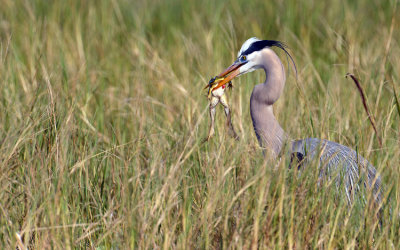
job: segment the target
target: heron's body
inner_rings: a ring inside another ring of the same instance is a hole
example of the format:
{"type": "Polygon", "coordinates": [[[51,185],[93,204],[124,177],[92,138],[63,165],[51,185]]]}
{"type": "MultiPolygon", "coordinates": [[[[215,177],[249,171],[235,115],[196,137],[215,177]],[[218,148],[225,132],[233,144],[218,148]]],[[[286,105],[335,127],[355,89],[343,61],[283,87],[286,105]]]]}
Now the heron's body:
{"type": "Polygon", "coordinates": [[[323,140],[316,138],[308,138],[306,139],[293,141],[291,144],[291,153],[300,153],[303,157],[302,161],[306,163],[319,158],[319,167],[320,177],[333,175],[337,175],[337,185],[344,184],[347,199],[350,204],[354,200],[355,196],[359,190],[359,179],[365,176],[364,187],[371,187],[376,201],[381,201],[380,189],[381,183],[380,177],[376,175],[376,170],[372,164],[371,164],[354,150],[350,148],[332,141],[323,140]],[[338,170],[338,174],[334,172],[338,170]]]}
{"type": "MultiPolygon", "coordinates": [[[[270,155],[277,158],[282,152],[284,145],[288,144],[289,153],[295,156],[301,161],[302,166],[307,164],[315,158],[319,156],[319,170],[321,175],[331,173],[336,170],[340,171],[342,179],[338,178],[338,184],[341,180],[345,184],[346,196],[350,203],[360,188],[359,181],[362,176],[366,176],[365,187],[371,187],[376,198],[376,200],[380,200],[380,177],[377,176],[375,168],[365,159],[353,150],[343,145],[330,141],[314,138],[292,141],[284,131],[275,117],[273,110],[273,105],[279,98],[283,91],[286,79],[285,70],[279,58],[270,47],[275,46],[281,48],[290,56],[285,49],[283,44],[277,41],[260,40],[255,38],[251,38],[243,44],[241,49],[238,54],[238,59],[222,73],[218,77],[226,77],[226,81],[230,80],[239,75],[247,73],[257,69],[263,69],[266,75],[266,79],[264,83],[259,84],[254,87],[250,100],[250,111],[254,129],[260,145],[270,155]]],[[[223,85],[225,81],[221,81],[219,85],[223,85]]]]}

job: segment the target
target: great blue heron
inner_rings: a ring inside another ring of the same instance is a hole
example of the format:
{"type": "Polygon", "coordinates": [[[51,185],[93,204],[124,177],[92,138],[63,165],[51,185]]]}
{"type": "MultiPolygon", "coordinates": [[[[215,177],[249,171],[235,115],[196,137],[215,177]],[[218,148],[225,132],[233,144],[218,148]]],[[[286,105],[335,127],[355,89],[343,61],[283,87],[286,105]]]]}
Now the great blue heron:
{"type": "Polygon", "coordinates": [[[259,69],[263,69],[266,75],[266,79],[264,83],[256,85],[253,89],[250,100],[250,111],[254,130],[260,145],[266,152],[274,157],[279,157],[284,146],[287,145],[291,158],[303,166],[316,156],[319,156],[319,163],[321,175],[334,170],[339,170],[338,167],[342,167],[340,172],[346,191],[346,196],[349,203],[353,201],[356,193],[360,190],[360,177],[364,176],[368,177],[363,182],[364,186],[372,188],[375,199],[377,201],[381,200],[380,188],[381,182],[380,178],[377,174],[374,166],[356,152],[348,147],[331,141],[314,138],[292,141],[284,131],[275,117],[273,111],[273,105],[278,99],[282,93],[286,81],[285,70],[280,59],[270,47],[277,47],[283,50],[290,58],[295,68],[294,61],[286,49],[286,47],[282,42],[270,40],[262,40],[255,38],[249,38],[242,46],[234,63],[217,76],[218,79],[224,78],[213,87],[212,92],[238,76],[259,69]]]}

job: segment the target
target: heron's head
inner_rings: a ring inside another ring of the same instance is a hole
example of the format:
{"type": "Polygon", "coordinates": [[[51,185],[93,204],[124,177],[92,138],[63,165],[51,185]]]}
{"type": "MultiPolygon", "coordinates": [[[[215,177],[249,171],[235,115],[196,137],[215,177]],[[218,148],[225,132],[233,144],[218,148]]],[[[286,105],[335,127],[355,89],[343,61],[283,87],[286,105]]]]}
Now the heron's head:
{"type": "Polygon", "coordinates": [[[268,40],[261,40],[255,37],[254,37],[245,41],[242,46],[238,53],[237,58],[234,63],[227,68],[221,73],[216,77],[224,79],[215,87],[212,89],[216,89],[230,81],[234,78],[240,75],[251,72],[261,67],[260,62],[261,51],[266,48],[277,47],[283,50],[290,58],[294,65],[294,62],[291,56],[286,49],[286,45],[280,41],[268,40]]]}

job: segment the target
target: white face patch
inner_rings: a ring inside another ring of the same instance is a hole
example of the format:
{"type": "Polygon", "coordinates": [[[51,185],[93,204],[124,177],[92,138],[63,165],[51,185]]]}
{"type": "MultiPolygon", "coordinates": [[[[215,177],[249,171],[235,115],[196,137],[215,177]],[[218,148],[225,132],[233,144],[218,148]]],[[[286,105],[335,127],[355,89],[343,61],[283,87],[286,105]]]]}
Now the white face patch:
{"type": "Polygon", "coordinates": [[[257,63],[256,62],[256,53],[252,52],[254,53],[247,55],[247,63],[240,67],[239,71],[239,75],[238,76],[254,71],[256,69],[255,67],[257,63]]]}
{"type": "Polygon", "coordinates": [[[250,38],[244,42],[242,46],[237,55],[237,57],[238,57],[251,46],[254,42],[261,41],[261,40],[255,37],[251,37],[253,38],[250,38]]]}

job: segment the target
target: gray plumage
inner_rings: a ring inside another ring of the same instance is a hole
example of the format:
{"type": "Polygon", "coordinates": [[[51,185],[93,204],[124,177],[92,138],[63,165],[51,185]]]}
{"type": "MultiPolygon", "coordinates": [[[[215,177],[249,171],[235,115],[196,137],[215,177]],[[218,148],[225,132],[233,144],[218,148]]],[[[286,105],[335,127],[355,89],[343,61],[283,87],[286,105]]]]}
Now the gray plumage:
{"type": "MultiPolygon", "coordinates": [[[[367,187],[372,187],[373,193],[376,201],[381,201],[381,196],[380,189],[381,181],[373,165],[353,150],[343,145],[330,141],[314,138],[292,141],[284,131],[275,117],[273,111],[273,105],[279,98],[283,91],[286,79],[285,70],[280,59],[270,47],[275,46],[281,48],[290,56],[281,42],[264,40],[260,40],[256,38],[250,38],[243,44],[241,49],[238,54],[238,59],[228,69],[238,69],[239,71],[231,71],[238,75],[244,74],[252,71],[256,69],[263,69],[266,74],[266,82],[256,85],[253,89],[250,101],[250,111],[254,129],[260,146],[264,148],[265,153],[274,157],[279,157],[284,145],[288,145],[289,153],[300,161],[301,166],[306,165],[319,156],[319,171],[321,177],[326,176],[330,177],[335,171],[339,171],[336,184],[344,183],[347,200],[350,204],[354,199],[362,186],[367,187]],[[361,177],[366,176],[366,181],[361,177]]],[[[226,70],[219,77],[223,77],[231,73],[226,70]]]]}
{"type": "MultiPolygon", "coordinates": [[[[306,157],[302,160],[306,163],[319,157],[319,167],[320,177],[329,176],[336,171],[340,171],[337,176],[336,183],[338,187],[342,182],[345,188],[347,201],[350,203],[356,198],[356,194],[360,191],[360,178],[366,177],[366,180],[363,180],[364,188],[368,187],[372,187],[374,198],[377,202],[381,202],[381,196],[380,192],[381,180],[376,174],[376,170],[373,165],[352,149],[343,145],[331,141],[323,140],[316,138],[308,138],[301,140],[297,140],[291,143],[291,152],[297,152],[306,157]],[[339,166],[341,169],[337,170],[339,166]]],[[[364,199],[366,197],[360,197],[364,199]]]]}

